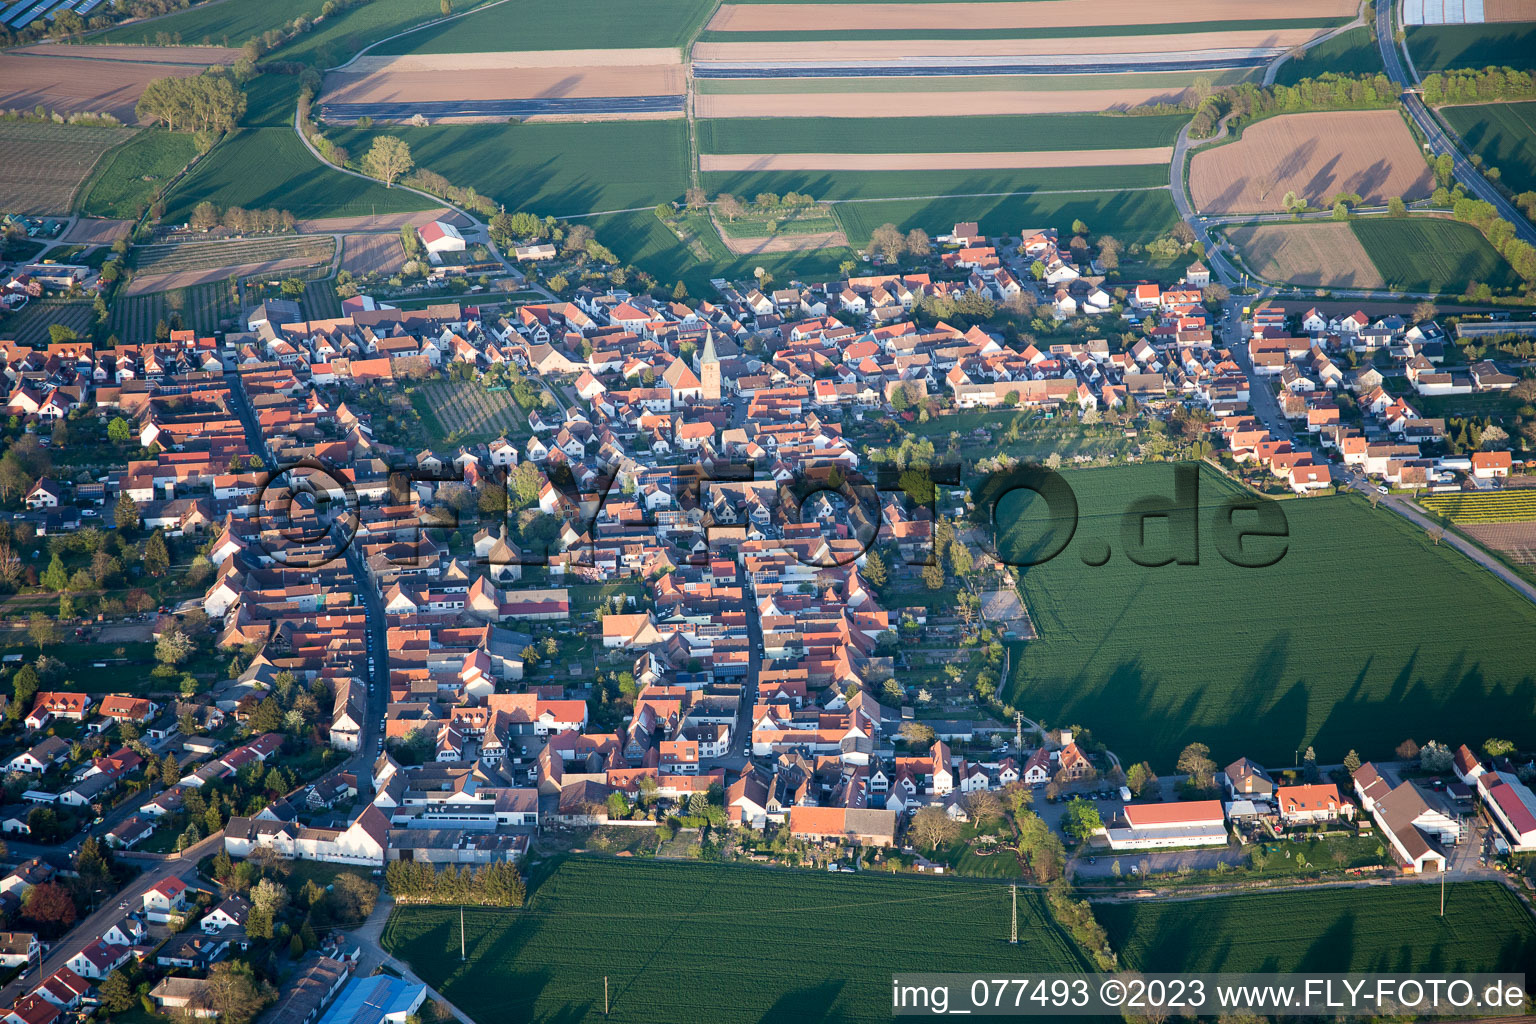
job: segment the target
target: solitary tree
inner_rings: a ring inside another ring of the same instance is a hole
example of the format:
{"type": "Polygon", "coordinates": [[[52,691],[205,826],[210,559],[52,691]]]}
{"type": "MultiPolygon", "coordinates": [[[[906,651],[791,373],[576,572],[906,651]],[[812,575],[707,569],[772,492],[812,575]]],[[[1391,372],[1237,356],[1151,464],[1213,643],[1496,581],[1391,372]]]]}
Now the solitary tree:
{"type": "Polygon", "coordinates": [[[886,223],[875,229],[871,236],[871,246],[887,259],[893,261],[899,258],[907,246],[906,239],[893,223],[886,223]]]}
{"type": "Polygon", "coordinates": [[[1209,756],[1209,748],[1205,744],[1196,742],[1185,746],[1176,763],[1177,770],[1181,773],[1187,775],[1196,788],[1205,789],[1213,783],[1216,766],[1209,756]]]}
{"type": "Polygon", "coordinates": [[[400,177],[410,171],[414,165],[408,144],[402,139],[392,136],[379,136],[364,158],[363,167],[367,173],[382,180],[389,188],[400,177]]]}

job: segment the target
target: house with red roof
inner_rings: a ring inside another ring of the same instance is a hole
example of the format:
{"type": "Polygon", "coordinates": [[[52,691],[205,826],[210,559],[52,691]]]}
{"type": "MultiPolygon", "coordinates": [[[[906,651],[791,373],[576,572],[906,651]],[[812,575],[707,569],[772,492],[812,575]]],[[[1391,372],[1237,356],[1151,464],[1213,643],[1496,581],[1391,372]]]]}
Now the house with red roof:
{"type": "Polygon", "coordinates": [[[186,912],[190,899],[190,893],[187,885],[177,877],[167,877],[143,894],[142,903],[146,918],[152,922],[163,923],[186,912]]]}

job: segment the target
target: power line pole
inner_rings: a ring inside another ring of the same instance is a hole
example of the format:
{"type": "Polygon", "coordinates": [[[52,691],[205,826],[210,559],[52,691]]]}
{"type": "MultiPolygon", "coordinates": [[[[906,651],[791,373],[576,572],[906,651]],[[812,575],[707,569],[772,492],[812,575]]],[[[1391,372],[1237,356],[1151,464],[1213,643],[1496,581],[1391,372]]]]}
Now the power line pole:
{"type": "Polygon", "coordinates": [[[466,961],[465,927],[464,922],[464,913],[462,905],[461,906],[461,958],[461,963],[466,961]]]}
{"type": "Polygon", "coordinates": [[[1448,867],[1448,863],[1442,865],[1441,870],[1440,905],[1440,910],[1439,917],[1444,918],[1445,892],[1445,879],[1448,867]]]}
{"type": "Polygon", "coordinates": [[[1011,884],[1010,888],[1012,904],[1011,929],[1010,944],[1018,945],[1017,908],[1017,888],[1016,884],[1011,884]]]}
{"type": "Polygon", "coordinates": [[[609,1014],[609,978],[605,974],[604,981],[604,1015],[606,1018],[609,1014]]]}

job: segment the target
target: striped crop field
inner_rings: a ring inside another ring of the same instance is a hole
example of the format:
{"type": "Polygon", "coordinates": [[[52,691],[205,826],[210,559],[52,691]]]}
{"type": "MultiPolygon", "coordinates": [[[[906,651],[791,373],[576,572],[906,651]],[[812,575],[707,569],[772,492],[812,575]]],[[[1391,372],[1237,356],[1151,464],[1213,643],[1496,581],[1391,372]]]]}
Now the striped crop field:
{"type": "Polygon", "coordinates": [[[1521,489],[1490,492],[1432,495],[1420,499],[1420,504],[1431,512],[1449,517],[1452,522],[1459,524],[1475,524],[1536,521],[1536,489],[1521,489]]]}
{"type": "Polygon", "coordinates": [[[526,420],[509,390],[491,390],[476,382],[449,380],[438,380],[421,385],[412,394],[413,404],[436,441],[448,440],[469,442],[494,439],[499,436],[526,430],[526,420]]]}

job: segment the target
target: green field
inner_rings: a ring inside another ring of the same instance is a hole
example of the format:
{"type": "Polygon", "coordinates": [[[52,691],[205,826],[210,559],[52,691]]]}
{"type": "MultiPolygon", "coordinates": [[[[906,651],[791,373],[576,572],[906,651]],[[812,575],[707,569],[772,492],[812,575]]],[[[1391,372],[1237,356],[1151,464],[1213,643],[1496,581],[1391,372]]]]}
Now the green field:
{"type": "MultiPolygon", "coordinates": [[[[949,198],[843,203],[835,208],[851,241],[859,244],[868,240],[875,228],[888,221],[905,230],[920,226],[931,233],[948,231],[956,222],[978,221],[983,233],[1016,235],[1024,228],[1055,227],[1066,233],[1075,219],[1081,219],[1095,232],[1109,232],[1122,241],[1146,241],[1171,229],[1178,218],[1167,189],[949,198]]],[[[957,188],[955,192],[974,191],[957,188]]]]}
{"type": "Polygon", "coordinates": [[[290,23],[299,16],[313,17],[320,12],[321,0],[225,0],[225,2],[203,4],[150,22],[124,25],[88,38],[89,42],[126,44],[153,43],[161,32],[178,37],[182,45],[224,45],[238,47],[254,36],[290,23]]]}
{"type": "Polygon", "coordinates": [[[241,120],[243,127],[292,127],[300,84],[297,76],[272,73],[264,73],[250,80],[244,87],[247,100],[246,110],[241,120]]]}
{"type": "MultiPolygon", "coordinates": [[[[1218,764],[1246,754],[1265,764],[1291,761],[1310,743],[1323,763],[1336,762],[1352,747],[1364,758],[1387,756],[1404,738],[1472,743],[1498,729],[1513,730],[1516,744],[1536,743],[1536,721],[1529,713],[1536,687],[1536,608],[1463,555],[1432,543],[1421,530],[1350,495],[1279,502],[1288,526],[1288,540],[1249,540],[1249,562],[1280,558],[1264,569],[1235,566],[1219,553],[1217,524],[1225,498],[1248,493],[1211,469],[1200,473],[1198,564],[1142,567],[1126,557],[1125,513],[1141,498],[1173,497],[1173,466],[1147,465],[1065,473],[1078,501],[1079,522],[1069,545],[1053,560],[1021,570],[1023,595],[1041,638],[1015,647],[1007,699],[1026,715],[1056,725],[1082,724],[1124,759],[1149,758],[1158,770],[1170,770],[1180,749],[1192,740],[1208,743],[1218,764]]],[[[1015,559],[1063,536],[1036,504],[1010,498],[999,512],[1001,552],[1015,559]]],[[[1146,527],[1152,553],[1166,552],[1167,522],[1154,519],[1146,527]]],[[[1251,523],[1253,513],[1241,514],[1238,527],[1251,523]]]]}
{"type": "Polygon", "coordinates": [[[701,184],[711,196],[725,191],[748,199],[762,192],[785,193],[793,189],[822,200],[883,199],[942,196],[993,196],[1040,191],[1112,190],[1166,187],[1168,176],[1166,163],[1122,166],[1035,169],[946,171],[938,170],[851,171],[847,170],[712,172],[700,174],[701,184]]]}
{"type": "Polygon", "coordinates": [[[1187,115],[1121,116],[1098,114],[1048,114],[1044,115],[884,118],[727,118],[700,120],[697,129],[700,152],[725,154],[798,153],[1023,152],[1171,146],[1187,115]]]}
{"type": "Polygon", "coordinates": [[[1244,895],[1166,903],[1104,903],[1093,908],[1125,966],[1145,972],[1524,972],[1536,971],[1536,926],[1520,900],[1496,882],[1454,883],[1447,887],[1444,918],[1439,917],[1439,887],[1427,884],[1244,895]]]}
{"type": "Polygon", "coordinates": [[[1473,226],[1441,218],[1424,217],[1403,219],[1365,218],[1354,220],[1352,228],[1390,288],[1412,292],[1462,292],[1469,281],[1485,283],[1496,290],[1516,287],[1521,283],[1506,261],[1496,252],[1473,226]]]}
{"type": "Polygon", "coordinates": [[[1051,921],[1036,890],[1019,891],[1019,946],[1008,945],[1009,895],[1006,885],[943,879],[780,871],[699,863],[572,859],[539,881],[524,910],[469,909],[464,913],[469,962],[460,964],[458,908],[396,908],[382,936],[382,945],[481,1024],[556,1021],[566,1024],[603,1020],[603,978],[608,978],[612,1019],[633,1024],[708,1021],[713,1024],[889,1021],[890,983],[894,971],[1078,971],[1085,966],[1071,941],[1051,921]]]}
{"type": "Polygon", "coordinates": [[[1358,26],[1303,52],[1301,59],[1292,58],[1280,67],[1276,74],[1275,84],[1292,85],[1304,78],[1314,78],[1326,73],[1349,74],[1375,74],[1383,70],[1379,47],[1372,37],[1370,27],[1358,26]]]}
{"type": "Polygon", "coordinates": [[[1004,29],[955,28],[951,29],[890,29],[873,26],[868,28],[815,31],[794,28],[764,31],[704,31],[699,38],[699,42],[761,42],[806,41],[1039,39],[1065,39],[1110,36],[1148,36],[1190,33],[1216,33],[1258,28],[1276,31],[1287,29],[1330,28],[1351,20],[1342,18],[1303,18],[1254,21],[1216,21],[1135,25],[1098,25],[1092,24],[1004,29]]]}
{"type": "Polygon", "coordinates": [[[1407,29],[1407,44],[1419,75],[1455,68],[1482,68],[1488,66],[1508,66],[1523,70],[1536,70],[1536,22],[1446,26],[1415,26],[1407,29]]]}
{"type": "Polygon", "coordinates": [[[1500,182],[1515,193],[1536,189],[1536,102],[1525,102],[1443,107],[1439,112],[1462,138],[1470,151],[1482,156],[1484,169],[1498,168],[1500,182]]]}
{"type": "Polygon", "coordinates": [[[110,152],[100,161],[82,187],[79,212],[94,216],[117,219],[135,219],[148,207],[155,193],[193,159],[198,150],[192,134],[149,129],[139,133],[110,152]]]}
{"type": "Polygon", "coordinates": [[[384,43],[369,53],[373,55],[594,48],[682,47],[699,29],[716,7],[716,0],[648,0],[643,5],[617,6],[609,0],[574,0],[552,5],[530,0],[508,0],[482,12],[423,29],[384,43]]]}
{"type": "MultiPolygon", "coordinates": [[[[530,124],[479,124],[397,129],[388,132],[407,140],[417,165],[437,172],[459,187],[470,187],[506,205],[507,209],[559,216],[655,205],[680,198],[687,187],[687,138],[684,120],[530,124]]],[[[352,130],[330,131],[329,136],[356,157],[366,152],[380,131],[352,130]]]]}
{"type": "MultiPolygon", "coordinates": [[[[274,53],[271,59],[277,61],[298,61],[322,68],[338,65],[374,42],[422,23],[441,18],[440,0],[375,0],[333,16],[274,53]]],[[[482,5],[490,0],[455,0],[454,12],[462,13],[482,5]]]]}
{"type": "Polygon", "coordinates": [[[214,148],[172,191],[167,200],[166,223],[185,221],[198,203],[207,200],[220,207],[238,206],[250,209],[281,209],[303,218],[407,212],[431,208],[433,203],[415,194],[340,173],[315,159],[291,128],[267,127],[241,129],[214,148]]]}
{"type": "MultiPolygon", "coordinates": [[[[695,79],[694,87],[697,94],[782,94],[787,93],[910,92],[917,88],[909,78],[862,77],[856,78],[748,79],[695,79]]],[[[924,92],[1047,91],[1073,91],[1103,88],[1105,80],[1101,75],[999,75],[923,77],[919,89],[924,92]]],[[[1206,78],[1214,86],[1238,83],[1252,75],[1248,69],[1220,69],[1196,74],[1188,72],[1151,72],[1115,74],[1113,84],[1118,88],[1167,88],[1170,92],[1186,88],[1198,77],[1206,78]]]]}

